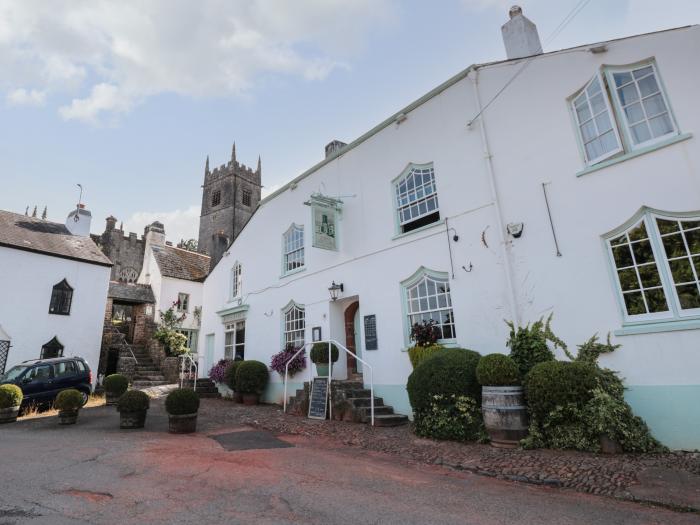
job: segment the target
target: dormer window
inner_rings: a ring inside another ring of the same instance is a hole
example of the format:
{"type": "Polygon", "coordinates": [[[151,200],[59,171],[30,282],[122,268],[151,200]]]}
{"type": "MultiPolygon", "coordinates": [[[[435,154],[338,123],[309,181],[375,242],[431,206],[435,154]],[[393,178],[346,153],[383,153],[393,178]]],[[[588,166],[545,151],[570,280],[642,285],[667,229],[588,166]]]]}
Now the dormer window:
{"type": "Polygon", "coordinates": [[[42,346],[41,350],[40,359],[48,359],[55,358],[63,356],[64,349],[64,345],[54,336],[51,340],[42,346]]]}
{"type": "Polygon", "coordinates": [[[395,203],[399,233],[406,233],[439,221],[440,218],[433,163],[424,165],[410,165],[399,178],[394,181],[395,203]]]}
{"type": "Polygon", "coordinates": [[[68,283],[66,279],[64,279],[53,287],[50,303],[49,313],[57,315],[70,315],[72,301],[73,289],[68,283]]]}
{"type": "Polygon", "coordinates": [[[214,207],[218,206],[221,202],[221,192],[220,190],[216,190],[212,193],[211,206],[214,207]]]}

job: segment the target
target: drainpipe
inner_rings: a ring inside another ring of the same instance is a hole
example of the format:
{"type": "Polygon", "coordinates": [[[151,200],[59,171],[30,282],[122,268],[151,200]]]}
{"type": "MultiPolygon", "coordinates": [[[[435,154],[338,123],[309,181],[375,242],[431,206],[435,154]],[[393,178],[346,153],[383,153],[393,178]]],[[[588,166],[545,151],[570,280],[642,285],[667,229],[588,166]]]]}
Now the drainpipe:
{"type": "MultiPolygon", "coordinates": [[[[505,232],[503,216],[496,182],[491,153],[486,132],[484,117],[478,86],[478,81],[479,69],[475,68],[473,76],[469,75],[474,87],[475,101],[477,106],[479,126],[486,164],[486,169],[491,193],[491,197],[496,213],[497,228],[499,233],[499,242],[501,250],[501,255],[504,262],[509,304],[512,319],[517,327],[520,323],[520,318],[514,281],[513,272],[507,240],[505,236],[505,232]]],[[[468,125],[470,128],[474,121],[471,121],[468,125]]]]}

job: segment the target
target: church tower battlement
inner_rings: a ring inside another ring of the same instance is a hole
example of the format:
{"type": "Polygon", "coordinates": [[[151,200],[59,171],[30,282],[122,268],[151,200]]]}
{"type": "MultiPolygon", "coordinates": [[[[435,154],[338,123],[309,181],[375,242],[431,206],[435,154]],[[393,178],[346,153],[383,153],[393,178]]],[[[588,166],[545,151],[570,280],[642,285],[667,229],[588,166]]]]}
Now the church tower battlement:
{"type": "Polygon", "coordinates": [[[208,157],[206,158],[199,228],[198,251],[210,255],[212,268],[222,256],[225,249],[237,236],[255,211],[261,198],[261,160],[258,156],[257,168],[253,169],[239,162],[236,157],[236,146],[234,141],[231,158],[228,163],[210,170],[208,157]]]}

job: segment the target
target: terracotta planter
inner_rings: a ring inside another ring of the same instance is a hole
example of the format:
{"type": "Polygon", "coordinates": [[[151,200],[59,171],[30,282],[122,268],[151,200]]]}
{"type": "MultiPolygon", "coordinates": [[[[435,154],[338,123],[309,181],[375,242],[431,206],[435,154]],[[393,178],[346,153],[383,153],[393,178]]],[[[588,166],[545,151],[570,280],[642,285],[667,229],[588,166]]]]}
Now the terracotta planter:
{"type": "Polygon", "coordinates": [[[243,403],[243,397],[241,393],[240,392],[236,392],[234,391],[232,395],[232,398],[234,402],[239,403],[243,403]]]}
{"type": "Polygon", "coordinates": [[[127,412],[120,412],[120,429],[136,429],[143,428],[145,424],[146,414],[147,416],[147,410],[141,410],[143,411],[127,412]]]}
{"type": "Polygon", "coordinates": [[[243,404],[249,406],[257,405],[259,402],[259,397],[261,397],[257,394],[245,393],[247,394],[242,394],[243,404]]]}
{"type": "Polygon", "coordinates": [[[117,402],[121,394],[119,394],[112,392],[106,391],[105,394],[105,404],[108,405],[116,405],[117,402]]]}
{"type": "Polygon", "coordinates": [[[492,446],[499,448],[515,448],[519,446],[519,441],[528,435],[528,420],[527,409],[524,402],[523,388],[519,386],[483,386],[482,391],[482,411],[485,427],[489,435],[492,446]]]}
{"type": "Polygon", "coordinates": [[[63,425],[67,425],[74,424],[77,422],[79,411],[79,409],[75,409],[73,410],[61,410],[58,415],[59,419],[59,424],[63,425]]]}
{"type": "Polygon", "coordinates": [[[179,434],[191,433],[196,432],[197,420],[197,412],[191,414],[177,415],[169,415],[169,432],[179,434]]]}
{"type": "Polygon", "coordinates": [[[14,407],[4,408],[0,409],[0,424],[5,423],[10,423],[16,421],[20,410],[20,406],[16,406],[14,407]]]}

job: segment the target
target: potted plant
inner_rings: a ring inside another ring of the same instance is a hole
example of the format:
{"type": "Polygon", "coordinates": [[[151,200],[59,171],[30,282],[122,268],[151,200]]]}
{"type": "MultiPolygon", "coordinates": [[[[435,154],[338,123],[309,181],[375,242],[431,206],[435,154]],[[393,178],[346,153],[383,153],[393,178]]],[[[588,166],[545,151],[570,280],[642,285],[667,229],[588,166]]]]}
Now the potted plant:
{"type": "Polygon", "coordinates": [[[196,431],[197,419],[197,413],[199,408],[200,402],[199,396],[194,390],[186,388],[180,388],[174,390],[167,395],[165,402],[165,406],[166,410],[169,415],[169,432],[174,433],[192,433],[196,431]]]}
{"type": "Polygon", "coordinates": [[[120,397],[128,390],[129,382],[126,376],[119,374],[113,374],[106,377],[103,382],[103,386],[105,391],[105,401],[106,405],[115,405],[120,397]]]}
{"type": "Polygon", "coordinates": [[[264,390],[269,380],[269,373],[266,365],[259,361],[252,360],[241,362],[236,372],[236,390],[241,393],[244,405],[254,405],[258,404],[260,396],[264,390]]]}
{"type": "Polygon", "coordinates": [[[503,448],[513,448],[517,447],[521,439],[526,438],[528,431],[528,419],[518,366],[514,360],[507,355],[499,354],[491,354],[480,358],[476,370],[477,379],[482,386],[482,413],[485,427],[489,435],[492,446],[503,448]]]}
{"type": "Polygon", "coordinates": [[[285,348],[276,354],[273,355],[271,359],[270,368],[275,371],[283,377],[284,377],[286,371],[290,377],[306,368],[306,354],[305,350],[296,347],[292,344],[287,344],[285,348]]]}
{"type": "Polygon", "coordinates": [[[236,381],[237,375],[237,371],[240,365],[246,361],[240,360],[237,360],[230,362],[225,372],[225,381],[227,385],[233,392],[232,398],[235,402],[240,403],[242,402],[242,397],[241,393],[237,387],[237,383],[236,381]]]}
{"type": "Polygon", "coordinates": [[[147,394],[139,390],[131,390],[124,393],[119,399],[117,403],[117,409],[120,414],[120,429],[135,429],[144,427],[147,411],[150,405],[150,400],[147,394]]]}
{"type": "Polygon", "coordinates": [[[410,338],[415,345],[408,349],[408,353],[410,361],[414,370],[426,359],[445,348],[437,342],[441,335],[438,327],[436,321],[432,320],[416,323],[411,327],[410,338]]]}
{"type": "Polygon", "coordinates": [[[18,416],[23,398],[23,392],[19,387],[13,384],[0,385],[0,423],[6,423],[15,422],[18,416]]]}
{"type": "Polygon", "coordinates": [[[54,402],[54,408],[58,410],[59,424],[66,425],[75,424],[78,417],[79,411],[83,404],[83,397],[82,393],[75,389],[71,388],[71,389],[62,390],[57,396],[54,402]]]}
{"type": "Polygon", "coordinates": [[[329,370],[330,366],[328,361],[329,355],[329,344],[331,349],[330,352],[331,362],[333,363],[337,361],[339,357],[339,350],[334,344],[318,342],[313,345],[310,354],[310,359],[316,366],[318,377],[329,377],[329,370]]]}

